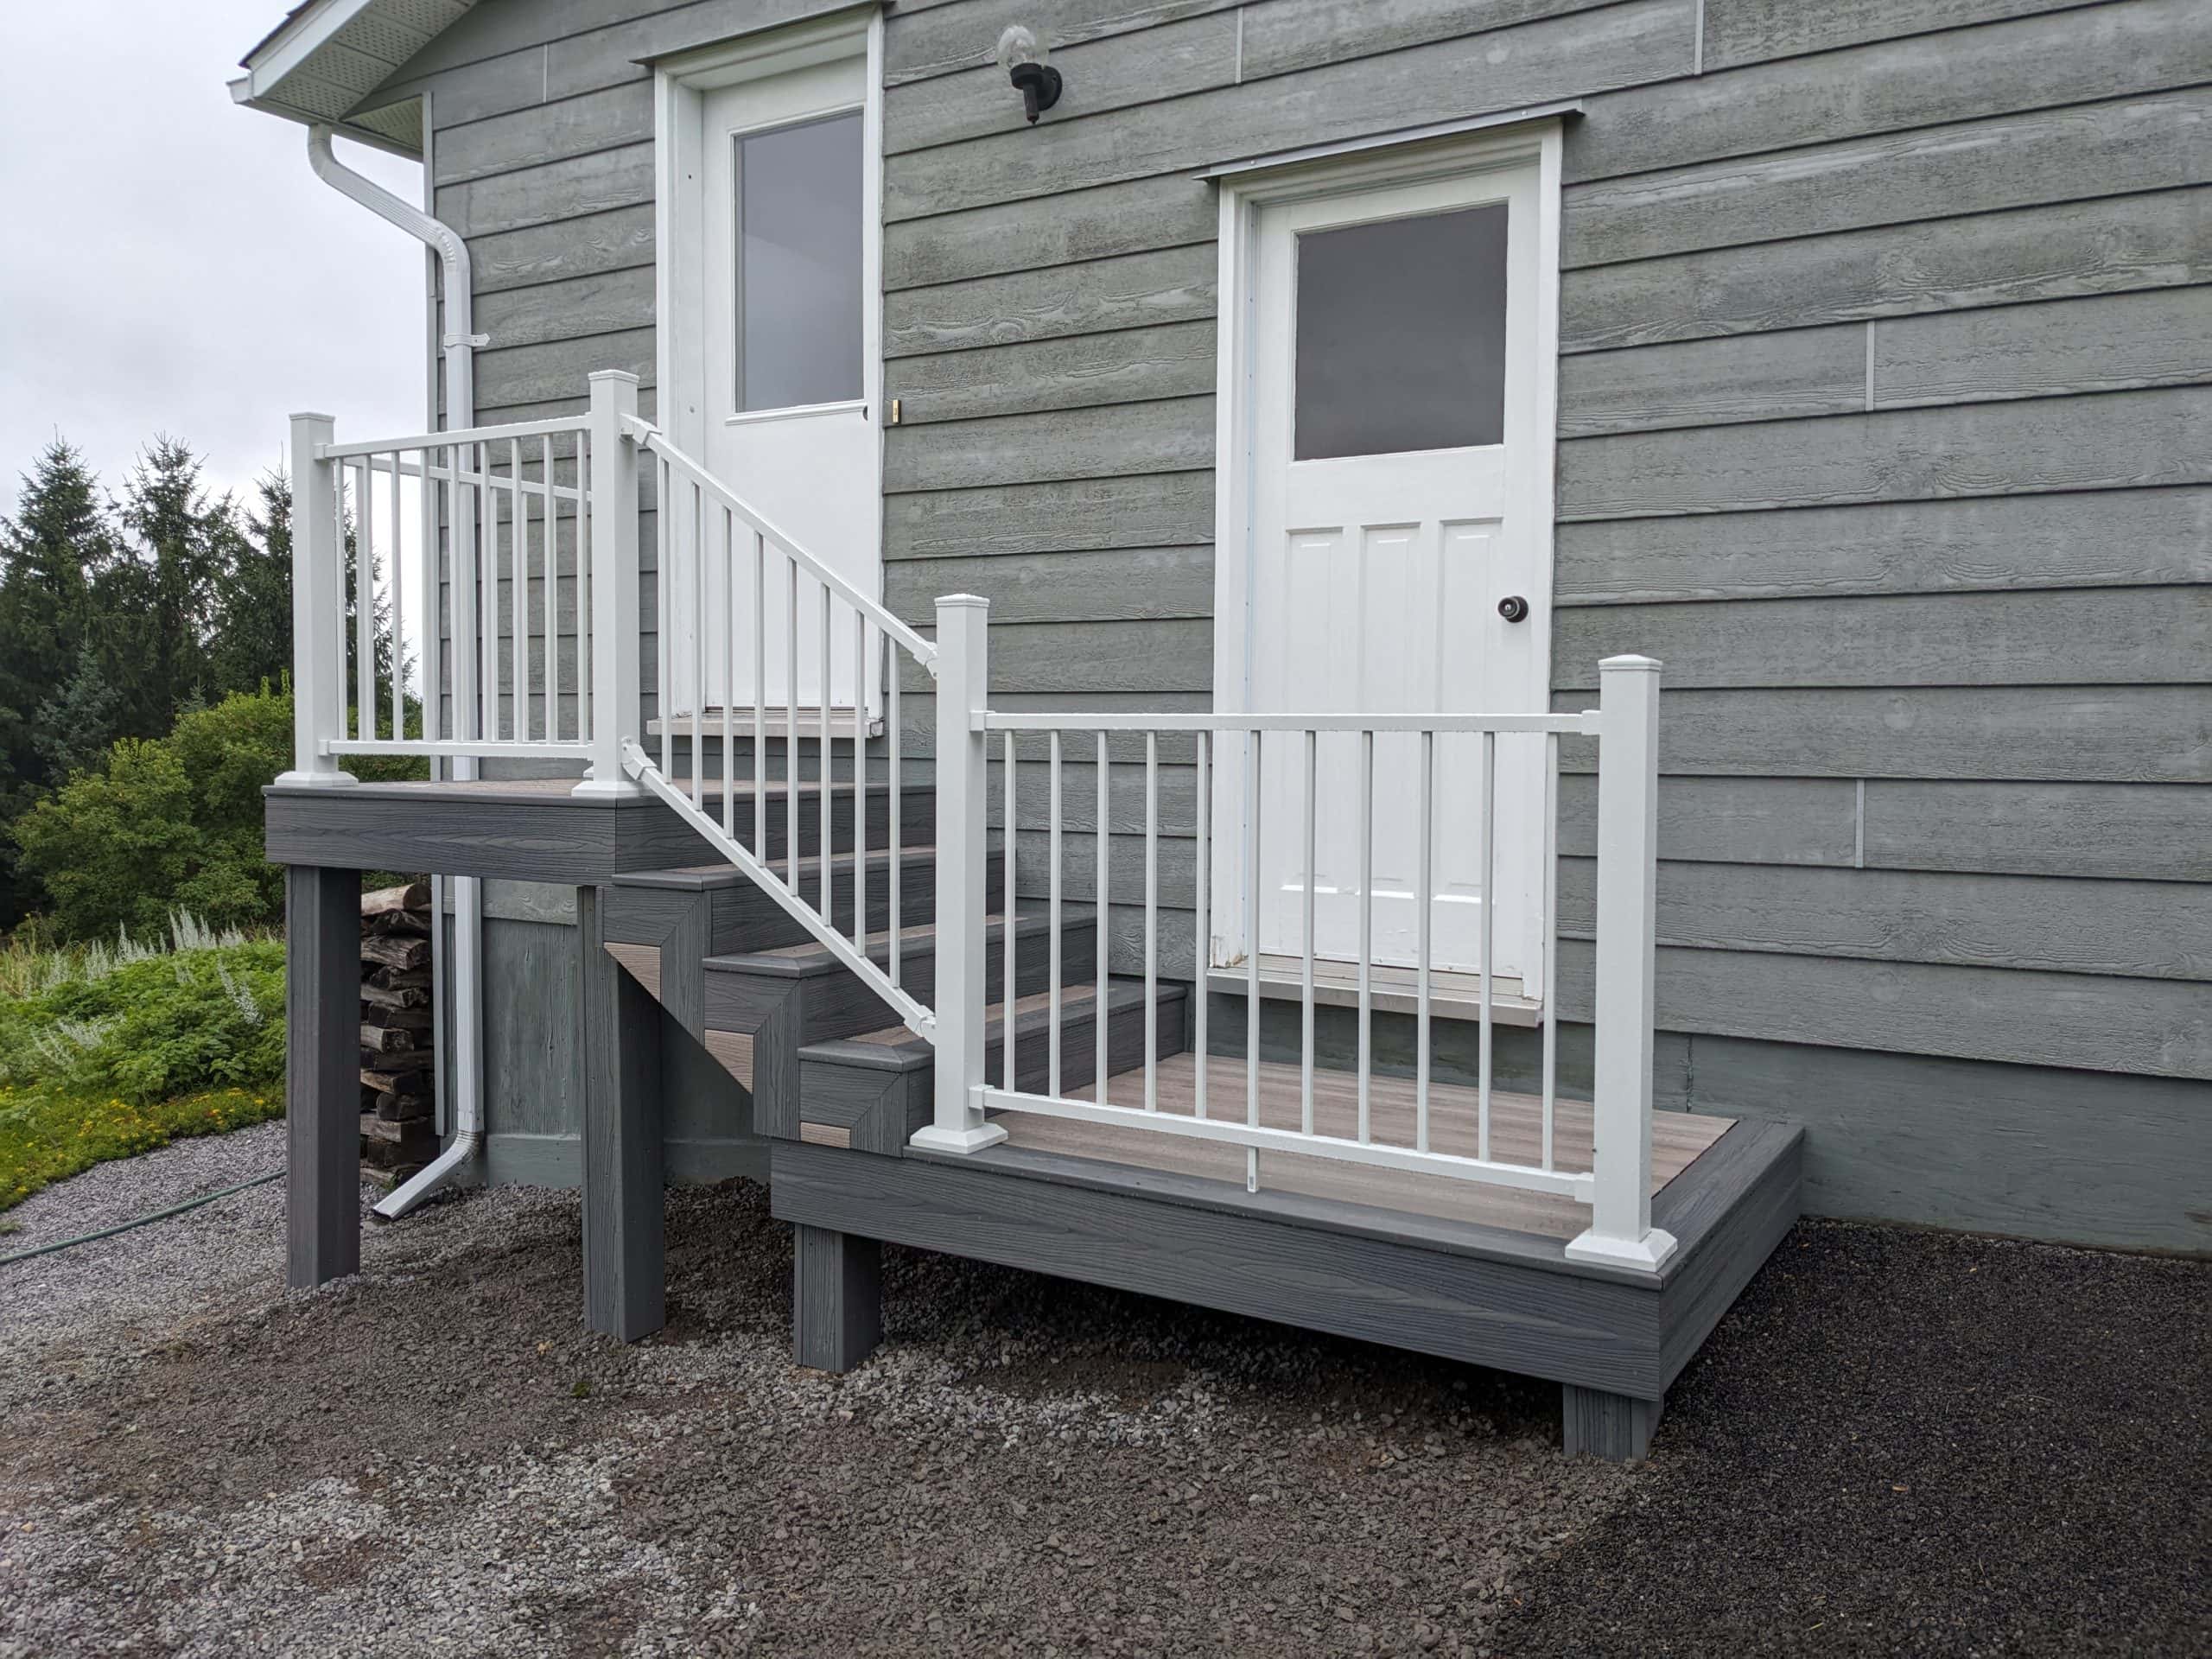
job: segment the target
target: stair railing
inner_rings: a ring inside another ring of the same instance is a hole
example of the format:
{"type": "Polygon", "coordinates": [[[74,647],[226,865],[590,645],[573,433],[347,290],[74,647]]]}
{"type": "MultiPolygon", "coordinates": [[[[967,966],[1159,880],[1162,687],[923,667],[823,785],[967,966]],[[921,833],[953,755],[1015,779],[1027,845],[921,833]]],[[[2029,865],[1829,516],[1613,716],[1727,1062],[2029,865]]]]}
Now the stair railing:
{"type": "MultiPolygon", "coordinates": [[[[635,412],[634,387],[617,420],[630,466],[649,468],[653,480],[658,758],[635,715],[620,726],[620,768],[668,805],[897,1012],[909,1029],[931,1037],[936,1016],[904,987],[902,742],[899,652],[932,673],[939,653],[931,644],[770,519],[635,412]],[[879,720],[887,740],[884,914],[889,934],[881,966],[871,954],[868,741],[879,720]],[[772,857],[768,745],[783,742],[784,857],[772,857]],[[802,849],[803,754],[810,738],[815,752],[816,846],[810,857],[802,849]],[[841,794],[850,802],[850,857],[835,851],[834,818],[841,794]],[[718,804],[710,798],[706,759],[717,746],[721,762],[718,804]],[[752,846],[740,837],[739,800],[750,785],[752,846]],[[849,745],[850,774],[842,791],[835,772],[839,744],[849,745]],[[771,665],[782,667],[782,707],[769,708],[771,665]],[[675,743],[686,737],[689,779],[677,776],[675,743]],[[741,718],[736,698],[749,660],[751,698],[741,718]],[[750,779],[739,776],[739,741],[750,742],[750,779]],[[719,721],[710,717],[709,693],[720,690],[719,721]]],[[[636,640],[639,618],[601,618],[614,640],[636,640]]],[[[634,657],[627,684],[641,696],[634,657]]]]}
{"type": "Polygon", "coordinates": [[[1205,714],[1014,713],[988,707],[988,601],[960,595],[938,601],[938,977],[935,1121],[912,1137],[920,1147],[971,1153],[1007,1138],[991,1113],[1033,1114],[1234,1144],[1244,1147],[1247,1188],[1257,1191],[1262,1152],[1295,1154],[1559,1195],[1591,1207],[1590,1227],[1565,1247],[1569,1257],[1655,1269],[1675,1245],[1650,1223],[1657,662],[1618,657],[1601,664],[1599,708],[1569,714],[1205,714]],[[1541,1091],[1534,1156],[1510,1155],[1492,1108],[1499,750],[1503,744],[1541,746],[1541,930],[1542,961],[1541,1091]],[[1588,1166],[1562,1158],[1558,1130],[1557,784],[1562,739],[1596,740],[1599,753],[1595,969],[1595,1065],[1588,1166]],[[1356,1119],[1325,1128],[1316,1112],[1316,834],[1319,758],[1324,738],[1357,754],[1357,1052],[1356,1119]],[[1378,738],[1414,752],[1412,798],[1379,803],[1417,824],[1414,904],[1416,1053],[1412,1132],[1395,1140],[1381,1133],[1371,1109],[1374,1061],[1376,757],[1378,738]],[[1300,774],[1295,867],[1303,899],[1297,1127],[1263,1122],[1261,1017],[1263,784],[1286,759],[1300,774]],[[1432,1037],[1438,845],[1448,836],[1479,849],[1478,1076],[1472,1126],[1451,1125],[1465,1151],[1442,1152],[1433,1141],[1432,1037]],[[1164,747],[1193,769],[1194,816],[1193,938],[1188,960],[1166,970],[1192,980],[1194,1075],[1190,1110],[1163,1109],[1160,1100],[1160,772],[1164,747]],[[1217,896],[1210,892],[1213,836],[1237,831],[1208,823],[1222,764],[1243,769],[1242,886],[1246,1002],[1242,1099],[1225,1115],[1208,1092],[1210,1064],[1206,1002],[1217,896]],[[1141,1100],[1112,1102],[1108,1075],[1116,1069],[1108,992],[1113,766],[1144,768],[1141,1100]],[[1094,771],[1096,956],[1088,1098],[1064,1090],[1062,931],[1064,767],[1071,749],[1094,771]],[[1020,1002],[1017,813],[1023,749],[1045,767],[1048,959],[1041,1011],[1020,1002]],[[1005,830],[999,1081],[986,1078],[985,817],[992,741],[1000,744],[1005,830]],[[1438,747],[1446,737],[1473,748],[1478,783],[1472,823],[1440,822],[1438,747]]]}

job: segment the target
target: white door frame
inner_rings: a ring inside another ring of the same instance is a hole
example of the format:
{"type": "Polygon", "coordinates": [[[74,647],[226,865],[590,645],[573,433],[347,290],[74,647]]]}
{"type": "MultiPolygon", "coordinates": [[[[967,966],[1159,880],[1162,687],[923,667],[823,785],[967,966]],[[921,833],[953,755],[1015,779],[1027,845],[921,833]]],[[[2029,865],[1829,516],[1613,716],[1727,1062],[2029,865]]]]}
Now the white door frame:
{"type": "MultiPolygon", "coordinates": [[[[1537,569],[1552,580],[1554,533],[1561,121],[1555,112],[1522,123],[1388,148],[1357,143],[1340,155],[1303,153],[1277,167],[1255,166],[1219,176],[1215,543],[1214,699],[1217,711],[1249,712],[1252,657],[1255,464],[1253,391],[1259,213],[1271,204],[1535,162],[1538,170],[1535,381],[1532,414],[1536,464],[1519,469],[1512,483],[1514,510],[1528,527],[1537,569]]],[[[1225,968],[1243,965],[1256,919],[1249,914],[1244,855],[1249,830],[1243,765],[1216,766],[1211,796],[1211,964],[1225,968]]],[[[1548,632],[1535,643],[1539,672],[1549,685],[1548,632]]]]}
{"type": "MultiPolygon", "coordinates": [[[[677,318],[704,316],[702,214],[693,210],[706,91],[865,54],[862,151],[863,202],[869,206],[862,223],[862,401],[871,416],[880,406],[882,372],[881,192],[883,22],[880,0],[743,35],[660,60],[655,64],[656,347],[655,421],[679,448],[705,462],[703,353],[677,352],[677,318]]],[[[878,549],[876,599],[881,599],[882,422],[870,417],[874,458],[874,536],[878,549]]]]}

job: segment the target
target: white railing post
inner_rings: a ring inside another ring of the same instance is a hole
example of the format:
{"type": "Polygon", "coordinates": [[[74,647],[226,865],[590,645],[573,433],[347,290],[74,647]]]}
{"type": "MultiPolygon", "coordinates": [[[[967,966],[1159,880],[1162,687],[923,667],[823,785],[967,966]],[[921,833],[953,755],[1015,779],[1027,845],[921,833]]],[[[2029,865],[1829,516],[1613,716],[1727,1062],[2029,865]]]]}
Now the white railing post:
{"type": "Polygon", "coordinates": [[[276,780],[282,785],[351,785],[358,781],[322,749],[327,741],[343,737],[346,684],[343,561],[337,498],[340,463],[323,458],[322,448],[335,441],[334,417],[318,413],[296,413],[290,417],[289,461],[291,475],[292,612],[295,766],[276,780]]]}
{"type": "Polygon", "coordinates": [[[912,1144],[940,1151],[970,1153],[1006,1139],[1005,1130],[985,1122],[975,1096],[984,1083],[985,1014],[988,1001],[984,914],[987,879],[987,734],[976,729],[976,718],[988,706],[988,600],[962,594],[937,601],[935,912],[936,997],[934,1122],[916,1133],[912,1144]]]}
{"type": "Polygon", "coordinates": [[[1652,658],[1622,655],[1601,662],[1595,971],[1592,1200],[1591,1227],[1564,1247],[1567,1257],[1655,1269],[1675,1250],[1677,1240],[1649,1224],[1656,959],[1657,721],[1661,664],[1652,658]]]}
{"type": "Polygon", "coordinates": [[[622,745],[643,741],[639,529],[639,448],[625,423],[638,415],[638,377],[625,371],[602,371],[589,375],[588,488],[588,505],[590,615],[578,617],[580,656],[588,631],[591,685],[588,774],[573,793],[601,797],[631,797],[645,792],[624,771],[622,745]]]}

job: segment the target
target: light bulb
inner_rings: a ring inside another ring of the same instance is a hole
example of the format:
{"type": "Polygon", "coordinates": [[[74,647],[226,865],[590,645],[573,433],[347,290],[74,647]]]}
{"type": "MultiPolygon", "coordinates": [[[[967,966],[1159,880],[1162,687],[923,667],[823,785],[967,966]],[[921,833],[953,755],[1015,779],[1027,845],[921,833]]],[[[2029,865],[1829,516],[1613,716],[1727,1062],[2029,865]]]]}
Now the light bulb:
{"type": "Polygon", "coordinates": [[[1028,28],[1017,24],[1007,27],[999,38],[995,50],[996,61],[1001,69],[1010,73],[1018,65],[1045,64],[1049,55],[1048,50],[1028,28]]]}

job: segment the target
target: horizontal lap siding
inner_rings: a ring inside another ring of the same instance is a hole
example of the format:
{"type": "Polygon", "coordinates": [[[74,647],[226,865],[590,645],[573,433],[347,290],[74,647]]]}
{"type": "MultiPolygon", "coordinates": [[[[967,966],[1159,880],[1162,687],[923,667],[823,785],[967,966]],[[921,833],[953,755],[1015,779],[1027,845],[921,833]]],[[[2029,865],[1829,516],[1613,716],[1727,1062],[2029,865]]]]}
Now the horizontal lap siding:
{"type": "MultiPolygon", "coordinates": [[[[2184,1078],[2212,1077],[2206,947],[2212,797],[2212,11],[2150,0],[2082,9],[1880,0],[1831,9],[1707,3],[1704,76],[1599,100],[1567,147],[1554,703],[1587,705],[1601,656],[1640,650],[1667,662],[1662,721],[1661,1021],[1693,1034],[2184,1078]]],[[[1570,744],[1563,797],[1562,930],[1587,933],[1593,807],[1586,755],[1570,744]]],[[[2178,1211],[2147,1220],[2159,1243],[2205,1243],[2178,1211]]],[[[1571,993],[1586,944],[1562,949],[1571,993]]]]}
{"type": "MultiPolygon", "coordinates": [[[[639,375],[643,412],[655,412],[655,212],[651,71],[635,60],[824,8],[742,0],[702,0],[639,12],[635,0],[557,0],[474,9],[396,76],[389,91],[427,93],[432,126],[431,168],[438,215],[468,240],[475,292],[474,324],[489,340],[475,355],[476,418],[486,424],[582,412],[588,373],[618,368],[639,375]]],[[[574,721],[576,644],[572,536],[563,535],[556,620],[566,717],[574,721]]],[[[654,713],[655,521],[649,509],[642,527],[647,714],[654,713]]],[[[512,622],[509,556],[503,537],[500,569],[503,639],[512,622]]],[[[530,605],[533,626],[542,626],[543,588],[533,576],[530,605]]],[[[512,688],[508,644],[499,660],[503,706],[512,688]]],[[[531,687],[543,682],[542,654],[530,664],[531,687]]]]}
{"type": "MultiPolygon", "coordinates": [[[[1599,656],[1635,649],[1662,656],[1662,1020],[1741,1096],[1780,1075],[1825,1134],[1808,1177],[1827,1208],[2166,1244],[2197,1236],[2116,1179],[2092,1184],[2088,1228],[2016,1158],[1940,1192],[1914,1169],[1913,1134],[1844,1102],[1879,1073],[1889,1096],[1989,1128],[2016,1096],[2056,1146],[2084,1150],[2101,1113],[2126,1146],[2203,1148],[2208,1123],[2112,1091],[2212,1074],[2202,1005],[2212,861],[2212,10],[2187,0],[1040,0],[1026,12],[1068,78],[1062,104],[1032,130],[986,54],[1007,17],[995,0],[945,0],[886,12],[885,379],[902,417],[885,435],[885,594],[898,614],[926,626],[938,594],[971,590],[994,601],[994,698],[1012,708],[1193,709],[1211,698],[1217,200],[1197,170],[1232,156],[1571,97],[1585,101],[1565,140],[1554,701],[1587,705],[1599,656]],[[2087,1127],[2052,1127],[2075,1077],[2087,1127]]],[[[651,366],[654,320],[647,55],[830,7],[705,0],[638,17],[620,0],[556,0],[474,12],[407,72],[435,92],[441,209],[473,242],[487,385],[503,412],[544,412],[594,365],[651,366]]],[[[1118,966],[1135,964],[1142,894],[1141,741],[1116,737],[1109,929],[1118,966]]],[[[1189,946],[1192,776],[1185,748],[1162,760],[1164,954],[1189,946]]],[[[1595,803],[1587,752],[1570,742],[1560,792],[1566,931],[1584,932],[1595,803]]],[[[1068,896],[1091,896],[1089,735],[1068,744],[1068,896]]],[[[1018,844],[1025,888],[1043,892],[1044,747],[1024,740],[1018,844]]],[[[909,677],[903,709],[911,757],[933,745],[927,679],[909,677]]],[[[1586,976],[1586,939],[1564,942],[1569,1012],[1586,976]]]]}

